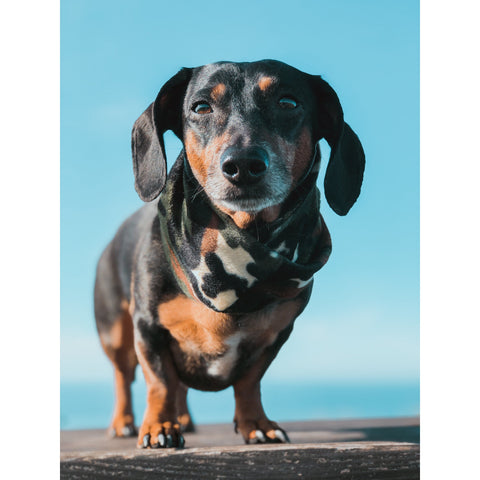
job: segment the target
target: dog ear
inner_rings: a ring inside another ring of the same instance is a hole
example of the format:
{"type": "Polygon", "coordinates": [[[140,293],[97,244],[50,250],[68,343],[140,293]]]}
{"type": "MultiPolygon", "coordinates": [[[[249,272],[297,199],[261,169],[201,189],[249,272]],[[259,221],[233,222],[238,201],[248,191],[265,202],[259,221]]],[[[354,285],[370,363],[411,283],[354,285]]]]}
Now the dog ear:
{"type": "Polygon", "coordinates": [[[156,99],[143,113],[134,124],[132,132],[132,151],[135,182],[135,188],[141,199],[146,202],[154,200],[164,188],[167,174],[166,156],[163,135],[166,130],[171,130],[182,140],[182,109],[184,96],[191,77],[192,69],[188,68],[183,68],[162,87],[156,99]]]}
{"type": "Polygon", "coordinates": [[[343,111],[335,91],[319,76],[312,76],[313,86],[317,104],[317,117],[314,130],[316,142],[325,137],[330,147],[331,151],[324,181],[325,196],[331,208],[339,215],[346,215],[357,199],[360,193],[365,165],[365,155],[360,141],[348,124],[344,122],[343,111]]]}

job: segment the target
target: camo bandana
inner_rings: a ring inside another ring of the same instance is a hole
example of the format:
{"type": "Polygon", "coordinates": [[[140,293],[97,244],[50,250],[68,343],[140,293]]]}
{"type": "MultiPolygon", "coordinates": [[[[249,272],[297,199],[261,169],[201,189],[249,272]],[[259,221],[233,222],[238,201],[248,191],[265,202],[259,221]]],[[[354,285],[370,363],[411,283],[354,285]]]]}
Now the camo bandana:
{"type": "Polygon", "coordinates": [[[318,152],[314,155],[309,173],[284,204],[278,219],[255,230],[240,229],[229,216],[214,207],[195,179],[182,151],[172,168],[158,204],[161,235],[164,249],[178,283],[185,295],[199,300],[214,311],[236,314],[254,312],[276,300],[294,298],[305,288],[311,288],[314,274],[326,263],[331,252],[331,239],[323,219],[319,212],[320,195],[316,185],[320,161],[318,152]]]}

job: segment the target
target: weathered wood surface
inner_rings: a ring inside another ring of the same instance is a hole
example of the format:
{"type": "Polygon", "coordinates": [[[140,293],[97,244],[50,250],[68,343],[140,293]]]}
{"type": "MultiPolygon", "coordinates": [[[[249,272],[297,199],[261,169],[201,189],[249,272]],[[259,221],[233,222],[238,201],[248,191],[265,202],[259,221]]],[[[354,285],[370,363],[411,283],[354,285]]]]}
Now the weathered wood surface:
{"type": "Polygon", "coordinates": [[[282,422],[282,426],[288,431],[292,444],[244,445],[239,435],[234,434],[232,425],[199,425],[195,434],[185,434],[186,448],[182,450],[136,450],[136,439],[108,439],[104,430],[61,431],[61,479],[105,479],[109,478],[144,479],[154,478],[171,479],[285,479],[419,479],[419,422],[417,418],[334,421],[282,422]]]}

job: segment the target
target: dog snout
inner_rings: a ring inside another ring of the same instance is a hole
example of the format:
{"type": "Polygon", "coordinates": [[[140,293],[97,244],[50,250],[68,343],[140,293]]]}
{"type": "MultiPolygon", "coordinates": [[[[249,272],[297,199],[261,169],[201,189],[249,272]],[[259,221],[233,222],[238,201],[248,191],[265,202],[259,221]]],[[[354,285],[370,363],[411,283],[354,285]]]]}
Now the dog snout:
{"type": "Polygon", "coordinates": [[[269,158],[267,153],[263,148],[257,147],[241,148],[229,147],[222,156],[220,164],[223,176],[232,183],[238,185],[251,185],[259,182],[267,173],[269,166],[269,158]]]}

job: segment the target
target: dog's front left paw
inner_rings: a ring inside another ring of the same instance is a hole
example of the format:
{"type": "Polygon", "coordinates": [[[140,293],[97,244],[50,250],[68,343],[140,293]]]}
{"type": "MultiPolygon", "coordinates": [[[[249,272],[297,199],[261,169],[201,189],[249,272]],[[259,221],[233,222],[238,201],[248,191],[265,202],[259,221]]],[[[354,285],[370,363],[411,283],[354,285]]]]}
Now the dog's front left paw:
{"type": "Polygon", "coordinates": [[[145,421],[140,430],[138,438],[137,448],[184,448],[185,442],[184,438],[180,431],[180,426],[171,422],[161,422],[145,423],[145,421]]]}
{"type": "Polygon", "coordinates": [[[265,418],[266,419],[252,420],[234,421],[236,433],[240,432],[244,439],[245,443],[249,444],[264,443],[290,443],[289,437],[285,431],[279,427],[277,423],[269,420],[265,418]]]}

